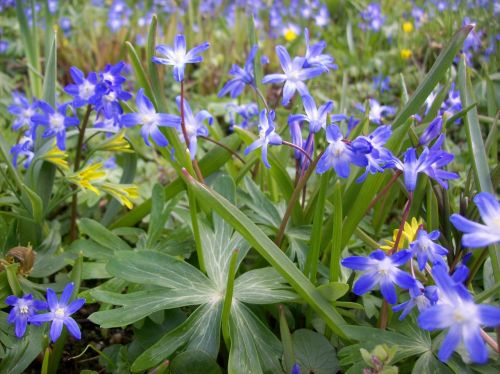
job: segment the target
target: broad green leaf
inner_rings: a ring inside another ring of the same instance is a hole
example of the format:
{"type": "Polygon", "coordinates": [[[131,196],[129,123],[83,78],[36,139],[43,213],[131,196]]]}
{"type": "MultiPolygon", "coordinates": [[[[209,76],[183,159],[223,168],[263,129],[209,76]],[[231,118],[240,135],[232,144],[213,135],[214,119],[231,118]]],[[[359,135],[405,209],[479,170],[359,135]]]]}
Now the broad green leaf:
{"type": "Polygon", "coordinates": [[[237,278],[235,282],[234,297],[242,302],[252,304],[272,304],[289,301],[297,300],[298,296],[294,293],[283,277],[273,268],[267,267],[246,272],[237,278]]]}
{"type": "Polygon", "coordinates": [[[217,213],[230,224],[287,280],[295,290],[327,323],[332,330],[341,337],[345,337],[344,327],[345,322],[335,309],[324,300],[316,289],[302,273],[272,241],[244,214],[240,210],[214,191],[200,184],[190,177],[189,181],[200,202],[217,213]]]}
{"type": "Polygon", "coordinates": [[[131,250],[130,246],[123,240],[117,236],[107,229],[102,225],[96,221],[87,218],[83,218],[79,220],[78,224],[80,232],[89,236],[93,240],[99,244],[112,250],[113,251],[127,250],[131,250]]]}
{"type": "Polygon", "coordinates": [[[23,189],[27,196],[31,204],[31,212],[35,221],[35,222],[40,223],[43,221],[43,204],[42,200],[38,194],[27,186],[28,185],[23,185],[23,189]]]}
{"type": "Polygon", "coordinates": [[[345,283],[335,282],[331,282],[320,286],[318,288],[323,297],[329,301],[335,301],[345,295],[349,290],[349,285],[345,283]]]}
{"type": "Polygon", "coordinates": [[[191,292],[202,293],[206,295],[212,295],[215,293],[213,283],[199,270],[195,267],[183,261],[171,256],[162,253],[150,251],[141,251],[137,252],[127,251],[120,251],[115,254],[115,258],[110,261],[107,266],[107,270],[114,276],[136,283],[143,284],[157,285],[163,287],[183,290],[187,293],[191,292]]]}
{"type": "Polygon", "coordinates": [[[416,362],[412,370],[412,374],[419,374],[423,373],[430,374],[451,374],[454,372],[445,365],[437,359],[431,351],[428,351],[421,355],[416,362]]]}
{"type": "Polygon", "coordinates": [[[157,365],[167,358],[182,346],[187,346],[187,350],[201,350],[208,354],[210,357],[215,358],[219,350],[220,338],[220,317],[222,306],[221,302],[202,305],[192,313],[188,319],[179,326],[166,334],[137,358],[132,365],[132,371],[137,372],[145,370],[157,365]]]}
{"type": "Polygon", "coordinates": [[[178,308],[187,306],[204,304],[207,300],[207,295],[202,293],[193,293],[190,289],[188,293],[184,290],[172,290],[161,288],[157,289],[135,292],[127,294],[121,294],[112,292],[97,290],[91,290],[90,295],[99,301],[106,303],[121,305],[121,307],[109,310],[101,311],[93,313],[88,319],[104,328],[127,326],[156,312],[161,310],[178,308]]]}
{"type": "Polygon", "coordinates": [[[334,348],[324,336],[316,332],[305,329],[301,329],[295,331],[292,335],[295,357],[300,366],[302,372],[320,374],[325,374],[336,373],[340,368],[339,361],[334,348]]]}
{"type": "Polygon", "coordinates": [[[222,374],[222,371],[214,359],[202,351],[196,350],[197,351],[192,350],[183,352],[176,356],[169,366],[171,374],[201,373],[206,374],[222,374]]]}
{"type": "Polygon", "coordinates": [[[282,354],[282,348],[280,343],[276,336],[242,303],[237,302],[232,305],[230,323],[231,345],[228,364],[228,374],[251,373],[261,373],[265,372],[274,373],[278,373],[282,371],[279,360],[282,354]]]}

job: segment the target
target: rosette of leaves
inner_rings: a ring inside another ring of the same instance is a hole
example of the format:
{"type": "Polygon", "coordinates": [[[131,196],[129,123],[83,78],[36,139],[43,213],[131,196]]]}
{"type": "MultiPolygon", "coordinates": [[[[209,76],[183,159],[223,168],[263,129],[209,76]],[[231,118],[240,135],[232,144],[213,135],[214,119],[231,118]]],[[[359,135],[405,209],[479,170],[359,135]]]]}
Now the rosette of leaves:
{"type": "MultiPolygon", "coordinates": [[[[230,263],[233,251],[238,248],[235,271],[239,268],[250,246],[225,222],[214,213],[210,221],[199,219],[200,232],[206,274],[187,262],[159,251],[144,250],[134,251],[117,251],[106,267],[108,272],[116,277],[141,286],[139,291],[123,294],[96,289],[89,293],[99,301],[120,306],[114,309],[95,312],[89,319],[105,328],[126,326],[162,310],[195,306],[194,310],[185,321],[162,336],[158,341],[143,352],[132,365],[132,371],[140,371],[156,366],[164,360],[172,358],[176,352],[202,351],[215,360],[219,351],[222,324],[227,323],[229,338],[224,337],[229,351],[228,369],[229,373],[253,372],[280,372],[282,349],[280,341],[246,304],[263,305],[297,300],[297,296],[274,269],[269,267],[251,270],[238,276],[230,275],[230,263]],[[228,278],[235,279],[228,321],[223,321],[223,304],[227,296],[228,278]]],[[[219,176],[215,188],[234,202],[235,187],[231,179],[219,176]]]]}

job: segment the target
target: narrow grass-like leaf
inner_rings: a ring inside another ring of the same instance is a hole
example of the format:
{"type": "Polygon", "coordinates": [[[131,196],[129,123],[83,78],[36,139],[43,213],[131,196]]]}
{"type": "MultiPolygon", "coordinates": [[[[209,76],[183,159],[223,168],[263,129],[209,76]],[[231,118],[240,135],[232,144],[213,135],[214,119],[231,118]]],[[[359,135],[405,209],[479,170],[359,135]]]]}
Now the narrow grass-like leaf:
{"type": "Polygon", "coordinates": [[[130,246],[123,240],[114,234],[99,223],[93,220],[85,218],[81,218],[78,224],[80,232],[89,236],[91,239],[105,247],[106,247],[114,251],[125,250],[131,250],[130,246]]]}
{"type": "Polygon", "coordinates": [[[409,100],[398,114],[393,123],[393,128],[396,128],[404,124],[409,117],[417,112],[439,81],[442,80],[446,72],[451,65],[454,58],[461,48],[464,41],[467,36],[474,27],[471,25],[466,25],[456,33],[452,39],[448,44],[441,52],[430,70],[413,94],[409,100]]]}
{"type": "Polygon", "coordinates": [[[150,82],[147,77],[146,73],[138,55],[134,47],[128,40],[125,44],[137,79],[138,88],[143,88],[147,97],[151,99],[156,108],[158,108],[156,98],[153,94],[152,88],[150,82]]]}

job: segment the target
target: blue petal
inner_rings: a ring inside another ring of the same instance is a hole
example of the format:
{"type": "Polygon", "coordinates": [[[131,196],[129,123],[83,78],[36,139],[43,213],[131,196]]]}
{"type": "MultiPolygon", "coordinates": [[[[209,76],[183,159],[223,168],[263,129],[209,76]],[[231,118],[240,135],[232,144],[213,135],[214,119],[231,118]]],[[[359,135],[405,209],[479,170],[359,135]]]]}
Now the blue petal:
{"type": "Polygon", "coordinates": [[[380,283],[380,290],[382,294],[389,304],[395,304],[397,301],[397,297],[396,290],[394,286],[390,280],[386,279],[382,279],[380,283]]]}
{"type": "Polygon", "coordinates": [[[282,103],[284,106],[288,105],[288,104],[293,96],[297,88],[295,84],[287,80],[284,85],[283,88],[283,94],[282,103]]]}
{"type": "Polygon", "coordinates": [[[157,145],[161,147],[165,147],[168,145],[168,141],[161,131],[159,129],[157,126],[151,126],[149,134],[154,141],[155,141],[157,145]]]}
{"type": "Polygon", "coordinates": [[[128,113],[121,116],[119,122],[123,125],[121,126],[130,127],[137,125],[141,123],[141,119],[139,114],[137,113],[128,113]]]}
{"type": "Polygon", "coordinates": [[[70,303],[70,304],[67,308],[67,312],[68,314],[72,314],[78,311],[85,303],[85,299],[81,298],[79,299],[77,299],[70,303]]]}
{"type": "Polygon", "coordinates": [[[59,304],[62,305],[67,305],[70,299],[73,292],[74,287],[74,283],[72,282],[71,282],[66,285],[60,298],[59,304]]]}
{"type": "Polygon", "coordinates": [[[355,270],[367,270],[373,267],[375,262],[371,259],[367,257],[363,256],[349,256],[351,257],[344,258],[341,262],[342,266],[355,270]]]}
{"type": "Polygon", "coordinates": [[[68,330],[75,339],[80,340],[81,338],[81,333],[79,328],[76,322],[73,318],[69,317],[65,317],[67,318],[64,318],[64,323],[66,326],[68,330]]]}
{"type": "Polygon", "coordinates": [[[397,269],[395,269],[395,275],[394,282],[400,287],[405,289],[409,289],[415,286],[415,279],[409,274],[401,270],[397,269]]]}
{"type": "Polygon", "coordinates": [[[62,331],[63,325],[63,320],[57,318],[52,321],[52,322],[50,330],[50,334],[49,334],[52,341],[52,342],[56,342],[57,340],[60,336],[62,331]]]}
{"type": "Polygon", "coordinates": [[[269,74],[265,76],[264,77],[262,81],[263,84],[276,83],[281,83],[285,81],[286,79],[286,75],[282,74],[269,74]]]}
{"type": "Polygon", "coordinates": [[[445,362],[448,360],[459,343],[461,338],[460,330],[460,326],[452,326],[449,330],[447,335],[444,340],[438,353],[438,356],[441,361],[445,362]]]}
{"type": "Polygon", "coordinates": [[[15,328],[15,333],[18,338],[20,338],[25,334],[27,325],[27,319],[25,316],[21,316],[16,319],[15,328]]]}
{"type": "Polygon", "coordinates": [[[453,307],[448,305],[441,304],[439,305],[434,305],[422,311],[417,321],[419,326],[423,329],[432,331],[433,330],[446,328],[450,326],[454,323],[452,317],[453,311],[453,307]]]}
{"type": "Polygon", "coordinates": [[[282,69],[286,72],[292,69],[292,62],[290,56],[287,51],[283,46],[279,45],[278,44],[275,49],[279,59],[282,69]]]}
{"type": "Polygon", "coordinates": [[[360,296],[373,289],[377,283],[378,279],[378,274],[375,272],[370,272],[361,276],[354,285],[352,291],[352,292],[360,296]]]}
{"type": "Polygon", "coordinates": [[[481,192],[474,197],[473,201],[477,206],[480,213],[482,219],[486,225],[490,226],[495,227],[496,222],[500,216],[500,204],[492,194],[485,192],[481,192]]]}
{"type": "Polygon", "coordinates": [[[489,305],[478,305],[478,310],[481,322],[481,323],[485,325],[485,326],[494,327],[500,326],[500,307],[493,306],[489,305]]]}
{"type": "Polygon", "coordinates": [[[38,314],[31,316],[29,320],[31,324],[32,323],[42,323],[52,321],[53,317],[52,313],[46,313],[42,314],[38,314]]]}
{"type": "Polygon", "coordinates": [[[58,306],[58,302],[56,294],[53,289],[49,288],[47,290],[47,299],[48,305],[51,311],[54,311],[58,306]]]}
{"type": "Polygon", "coordinates": [[[203,60],[201,56],[196,56],[200,53],[204,51],[210,47],[210,45],[207,41],[191,49],[186,55],[186,61],[190,63],[197,63],[202,61],[203,60]]]}

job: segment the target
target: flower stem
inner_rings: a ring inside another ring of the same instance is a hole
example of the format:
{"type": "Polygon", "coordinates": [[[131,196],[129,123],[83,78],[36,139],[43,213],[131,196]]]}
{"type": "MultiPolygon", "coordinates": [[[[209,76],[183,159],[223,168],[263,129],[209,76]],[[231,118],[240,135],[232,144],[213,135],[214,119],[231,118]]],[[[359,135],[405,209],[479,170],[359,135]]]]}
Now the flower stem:
{"type": "Polygon", "coordinates": [[[223,306],[221,318],[223,337],[228,350],[230,349],[230,316],[232,301],[234,285],[234,281],[236,270],[239,250],[235,249],[232,253],[229,265],[227,280],[226,289],[223,306]]]}
{"type": "Polygon", "coordinates": [[[255,85],[251,85],[252,89],[253,88],[257,95],[260,99],[268,112],[269,112],[270,109],[268,105],[267,101],[265,97],[259,88],[255,85]]]}
{"type": "Polygon", "coordinates": [[[300,178],[290,198],[286,211],[284,215],[275,240],[276,246],[280,247],[284,238],[284,234],[286,226],[291,215],[293,209],[300,196],[302,189],[303,189],[315,168],[322,154],[320,154],[315,160],[311,162],[308,168],[304,174],[300,178]]]}
{"type": "Polygon", "coordinates": [[[413,198],[413,192],[410,192],[409,194],[407,203],[404,210],[402,220],[398,230],[398,233],[393,247],[390,251],[389,254],[391,255],[395,253],[398,249],[399,243],[401,239],[405,223],[406,223],[410,209],[413,198]]]}
{"type": "Polygon", "coordinates": [[[199,138],[213,143],[224,149],[230,153],[244,164],[246,163],[244,159],[236,152],[227,146],[211,138],[204,136],[199,136],[199,138]]]}
{"type": "Polygon", "coordinates": [[[295,149],[299,151],[307,158],[309,162],[313,162],[313,161],[309,155],[303,148],[296,145],[290,142],[284,140],[283,139],[282,144],[290,147],[295,149]]]}
{"type": "Polygon", "coordinates": [[[402,173],[401,171],[397,171],[382,190],[371,202],[367,208],[366,211],[368,211],[389,191],[392,186],[397,180],[397,179],[402,173]]]}
{"type": "MultiPolygon", "coordinates": [[[[91,111],[91,107],[90,103],[87,107],[80,129],[77,143],[74,167],[75,173],[80,168],[81,156],[85,132],[87,127],[91,111]]],[[[78,199],[76,191],[72,198],[71,210],[70,227],[70,240],[72,241],[76,240],[77,234],[78,234],[77,229],[76,221],[77,217],[77,213],[78,199]]],[[[76,186],[72,185],[73,190],[77,188],[76,186]]]]}
{"type": "Polygon", "coordinates": [[[499,353],[499,347],[498,343],[483,330],[481,328],[481,335],[486,343],[496,352],[499,353]]]}

